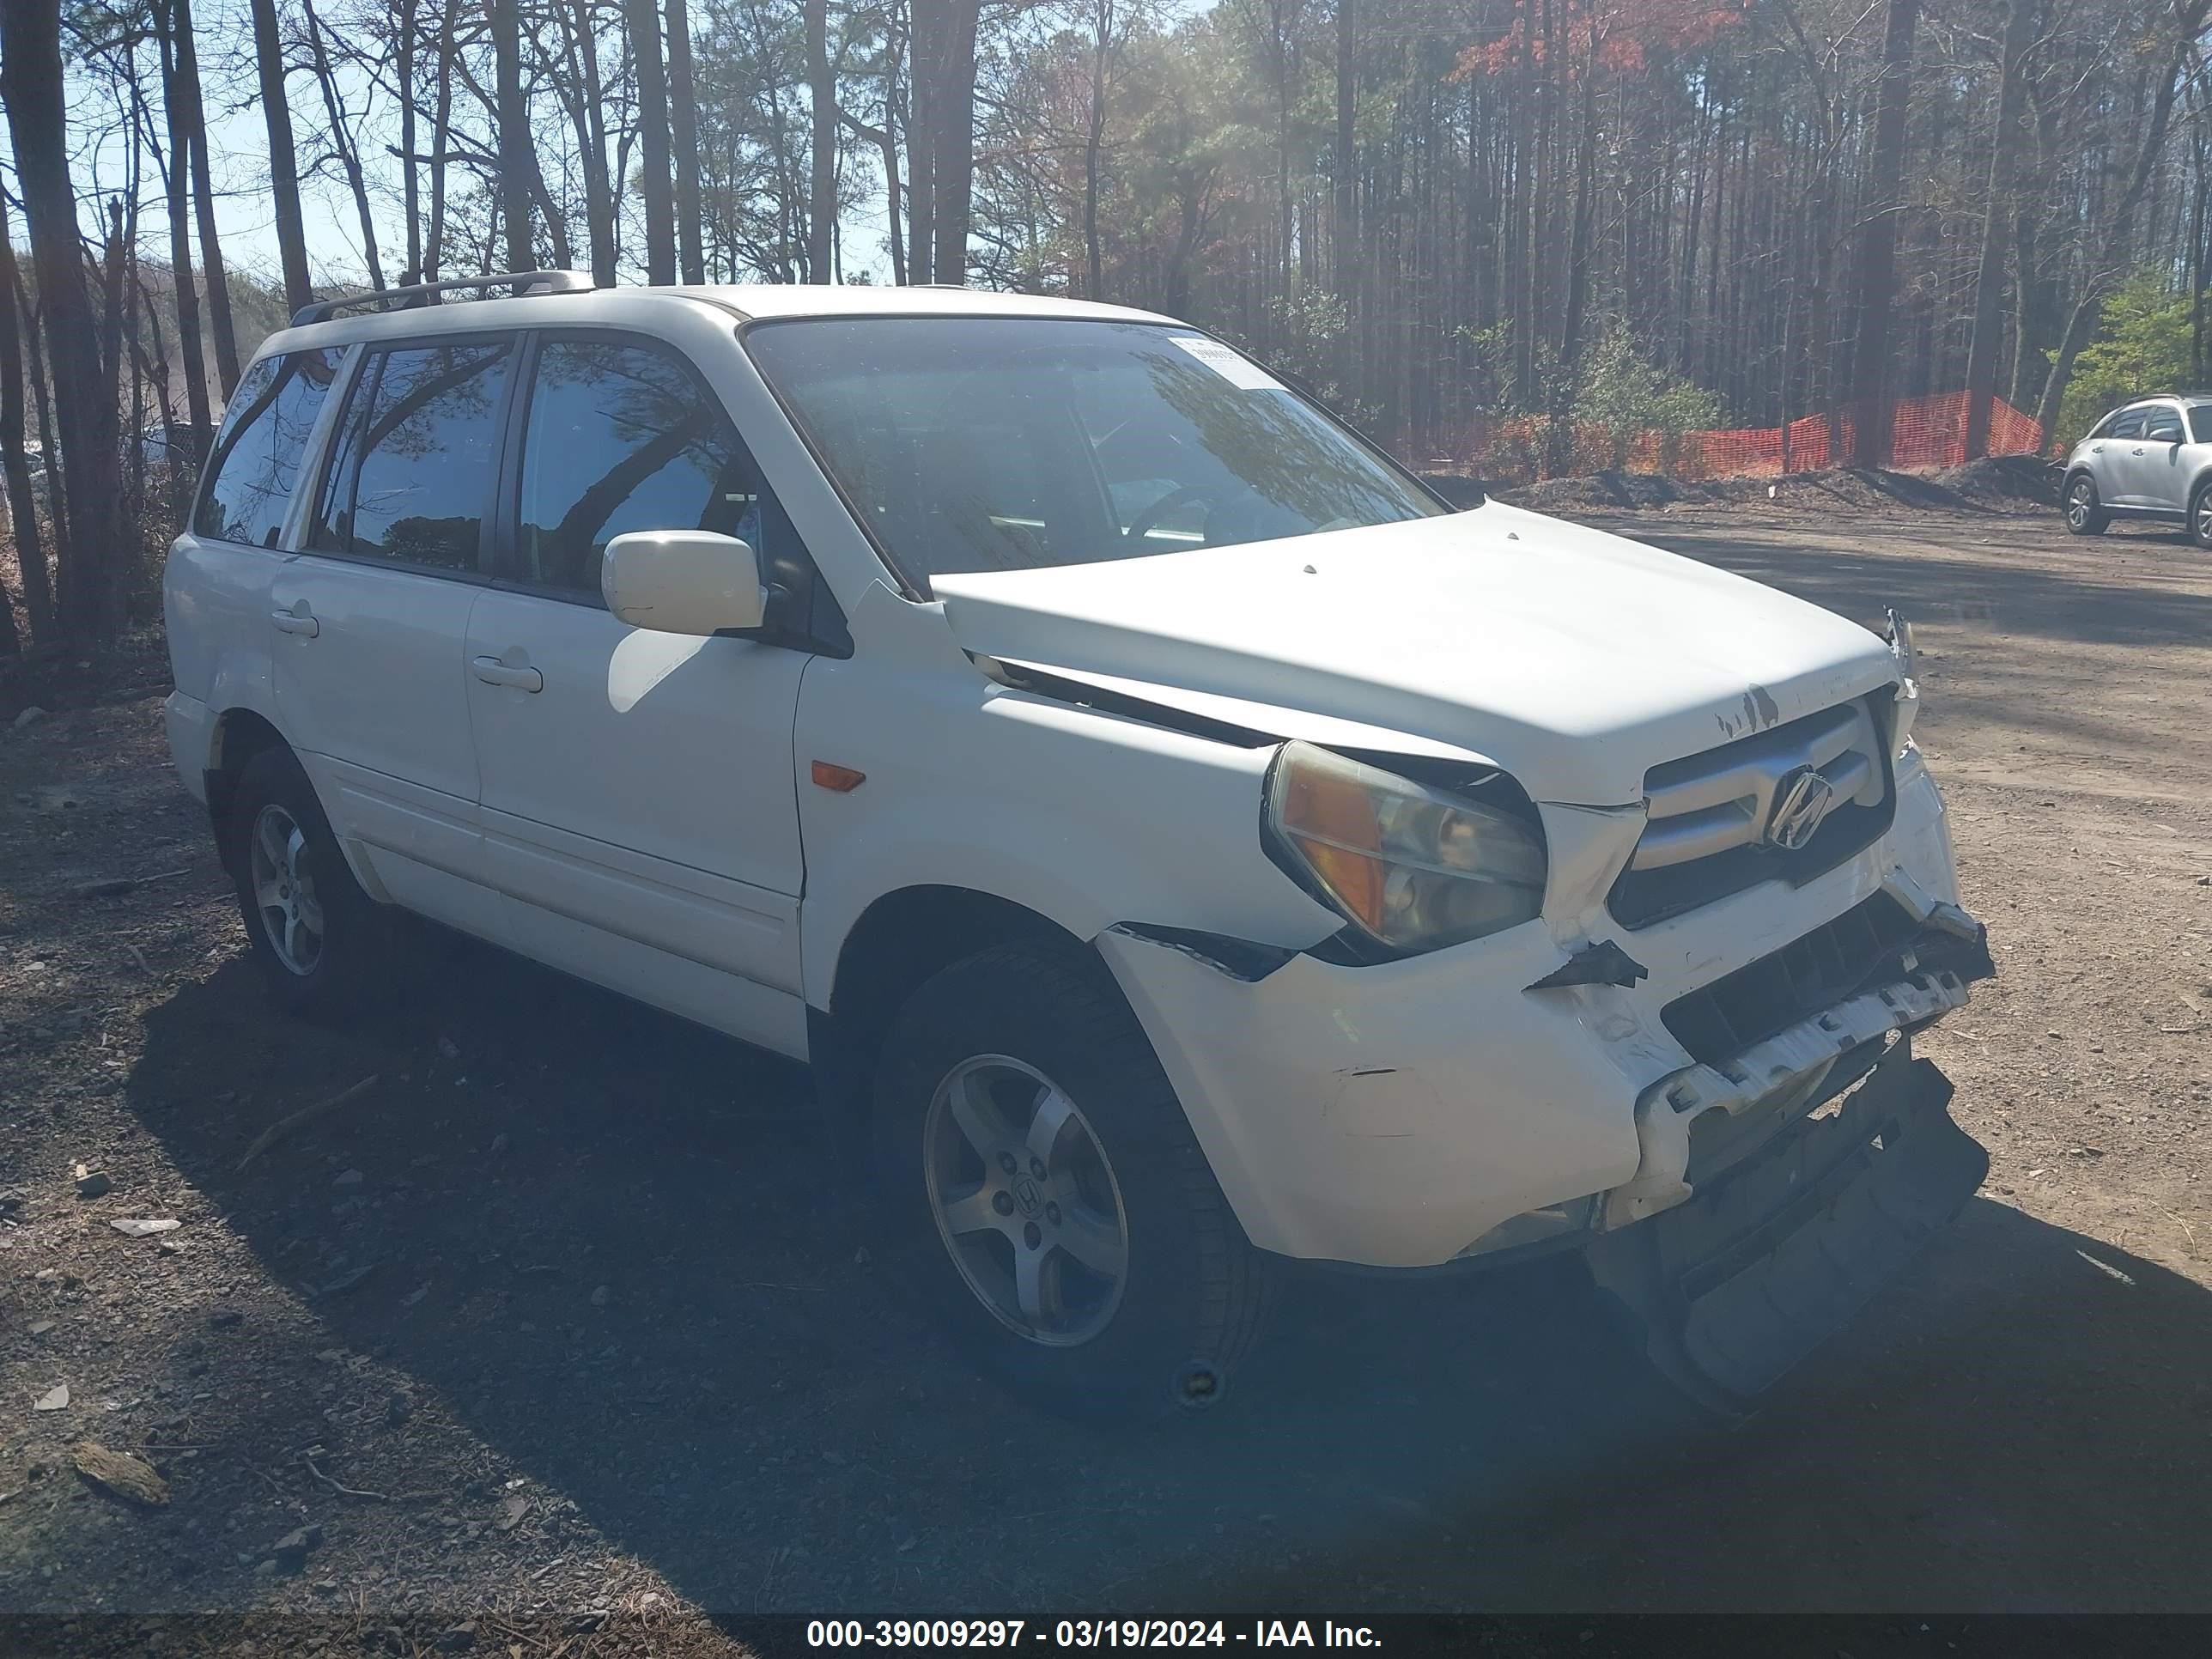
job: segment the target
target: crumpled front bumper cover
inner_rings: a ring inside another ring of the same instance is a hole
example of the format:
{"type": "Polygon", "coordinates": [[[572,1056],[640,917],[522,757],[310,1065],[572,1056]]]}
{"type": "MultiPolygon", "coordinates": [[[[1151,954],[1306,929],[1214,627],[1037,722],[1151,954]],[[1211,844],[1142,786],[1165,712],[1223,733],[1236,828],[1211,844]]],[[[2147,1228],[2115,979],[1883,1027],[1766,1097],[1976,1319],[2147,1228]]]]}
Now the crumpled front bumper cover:
{"type": "Polygon", "coordinates": [[[1953,1085],[1929,1060],[1912,1059],[1901,1042],[1831,1115],[1805,1119],[1672,1210],[1595,1238],[1588,1254],[1594,1275],[1641,1323],[1648,1353],[1659,1370],[1694,1397],[1721,1412],[1741,1412],[1844,1324],[1963,1208],[1988,1172],[1987,1152],[1948,1115],[1953,1085]]]}

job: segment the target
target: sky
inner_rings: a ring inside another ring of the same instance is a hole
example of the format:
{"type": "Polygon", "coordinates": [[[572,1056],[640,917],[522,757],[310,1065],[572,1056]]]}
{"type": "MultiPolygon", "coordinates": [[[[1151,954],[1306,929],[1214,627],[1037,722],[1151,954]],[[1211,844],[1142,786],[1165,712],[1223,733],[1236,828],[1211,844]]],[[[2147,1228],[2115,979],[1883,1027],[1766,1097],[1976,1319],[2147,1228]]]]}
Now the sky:
{"type": "MultiPolygon", "coordinates": [[[[269,190],[268,134],[252,70],[250,26],[244,0],[212,0],[198,8],[199,40],[217,225],[226,268],[246,271],[274,286],[281,282],[281,263],[269,190]]],[[[311,273],[318,287],[364,282],[367,270],[356,208],[336,159],[325,156],[321,171],[301,180],[301,208],[311,273]]],[[[118,112],[91,76],[73,76],[71,149],[87,234],[98,235],[99,200],[126,181],[126,155],[118,112]]],[[[865,194],[847,208],[842,229],[843,268],[848,278],[864,272],[874,282],[890,281],[880,174],[858,157],[855,178],[865,194]]],[[[385,279],[394,282],[405,261],[405,225],[398,197],[398,163],[387,155],[363,156],[372,180],[372,211],[385,279]]],[[[287,82],[300,161],[305,167],[325,149],[315,136],[328,125],[316,83],[307,74],[294,74],[287,82]]],[[[140,188],[140,244],[148,258],[166,258],[169,220],[159,179],[149,165],[140,188]]],[[[0,151],[12,176],[14,158],[0,127],[0,151]]],[[[149,81],[157,78],[150,46],[142,56],[149,81]]],[[[356,81],[347,94],[357,105],[362,88],[356,81]]],[[[465,169],[455,169],[456,182],[473,176],[465,169]]]]}

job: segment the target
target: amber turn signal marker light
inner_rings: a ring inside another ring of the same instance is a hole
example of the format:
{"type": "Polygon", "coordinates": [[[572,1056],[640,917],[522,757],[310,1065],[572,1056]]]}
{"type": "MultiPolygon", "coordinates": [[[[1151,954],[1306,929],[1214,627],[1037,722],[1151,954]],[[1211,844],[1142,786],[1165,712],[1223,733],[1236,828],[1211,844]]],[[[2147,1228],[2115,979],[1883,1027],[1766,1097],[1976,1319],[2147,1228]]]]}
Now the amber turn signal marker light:
{"type": "Polygon", "coordinates": [[[866,774],[857,770],[817,759],[811,763],[811,779],[816,785],[836,793],[849,793],[866,781],[866,774]]]}

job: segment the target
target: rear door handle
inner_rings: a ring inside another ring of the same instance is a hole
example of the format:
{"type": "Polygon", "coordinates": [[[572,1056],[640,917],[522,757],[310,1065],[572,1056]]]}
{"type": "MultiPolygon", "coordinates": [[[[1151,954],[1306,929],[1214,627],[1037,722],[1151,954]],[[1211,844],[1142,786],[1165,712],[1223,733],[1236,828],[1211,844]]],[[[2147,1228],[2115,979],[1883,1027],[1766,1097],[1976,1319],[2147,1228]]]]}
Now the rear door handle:
{"type": "Polygon", "coordinates": [[[472,658],[471,665],[475,677],[486,684],[520,689],[531,694],[542,691],[544,683],[542,672],[535,667],[510,665],[497,657],[484,655],[472,658]]]}
{"type": "Polygon", "coordinates": [[[319,636],[319,623],[302,602],[296,611],[278,610],[271,612],[270,620],[278,630],[287,634],[312,638],[319,636]]]}
{"type": "Polygon", "coordinates": [[[2142,446],[2137,446],[2132,450],[2132,453],[2138,456],[2144,455],[2147,452],[2145,447],[2142,446]]]}

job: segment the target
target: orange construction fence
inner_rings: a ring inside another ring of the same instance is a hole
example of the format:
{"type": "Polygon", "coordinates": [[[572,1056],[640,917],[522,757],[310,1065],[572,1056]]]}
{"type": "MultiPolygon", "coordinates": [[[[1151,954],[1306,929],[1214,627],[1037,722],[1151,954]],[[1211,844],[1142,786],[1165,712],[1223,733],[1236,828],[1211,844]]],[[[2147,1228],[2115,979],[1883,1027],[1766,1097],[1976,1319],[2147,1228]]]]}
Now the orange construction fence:
{"type": "MultiPolygon", "coordinates": [[[[1808,416],[1778,427],[1705,430],[1671,434],[1644,431],[1622,445],[1605,426],[1578,422],[1571,428],[1566,476],[1575,476],[1620,467],[1631,471],[1661,472],[1687,480],[1778,475],[1786,471],[1815,471],[1853,462],[1856,444],[1855,412],[1844,410],[1832,430],[1826,415],[1808,416]]],[[[1550,423],[1541,416],[1478,421],[1442,442],[1435,434],[1408,447],[1419,462],[1466,464],[1485,477],[1545,476],[1550,423]]],[[[1966,459],[1967,395],[1955,392],[1902,400],[1893,407],[1886,465],[1900,471],[1961,465],[1966,459]]],[[[2000,398],[1991,398],[1989,454],[2034,454],[2041,450],[2041,426],[2000,398]]]]}

